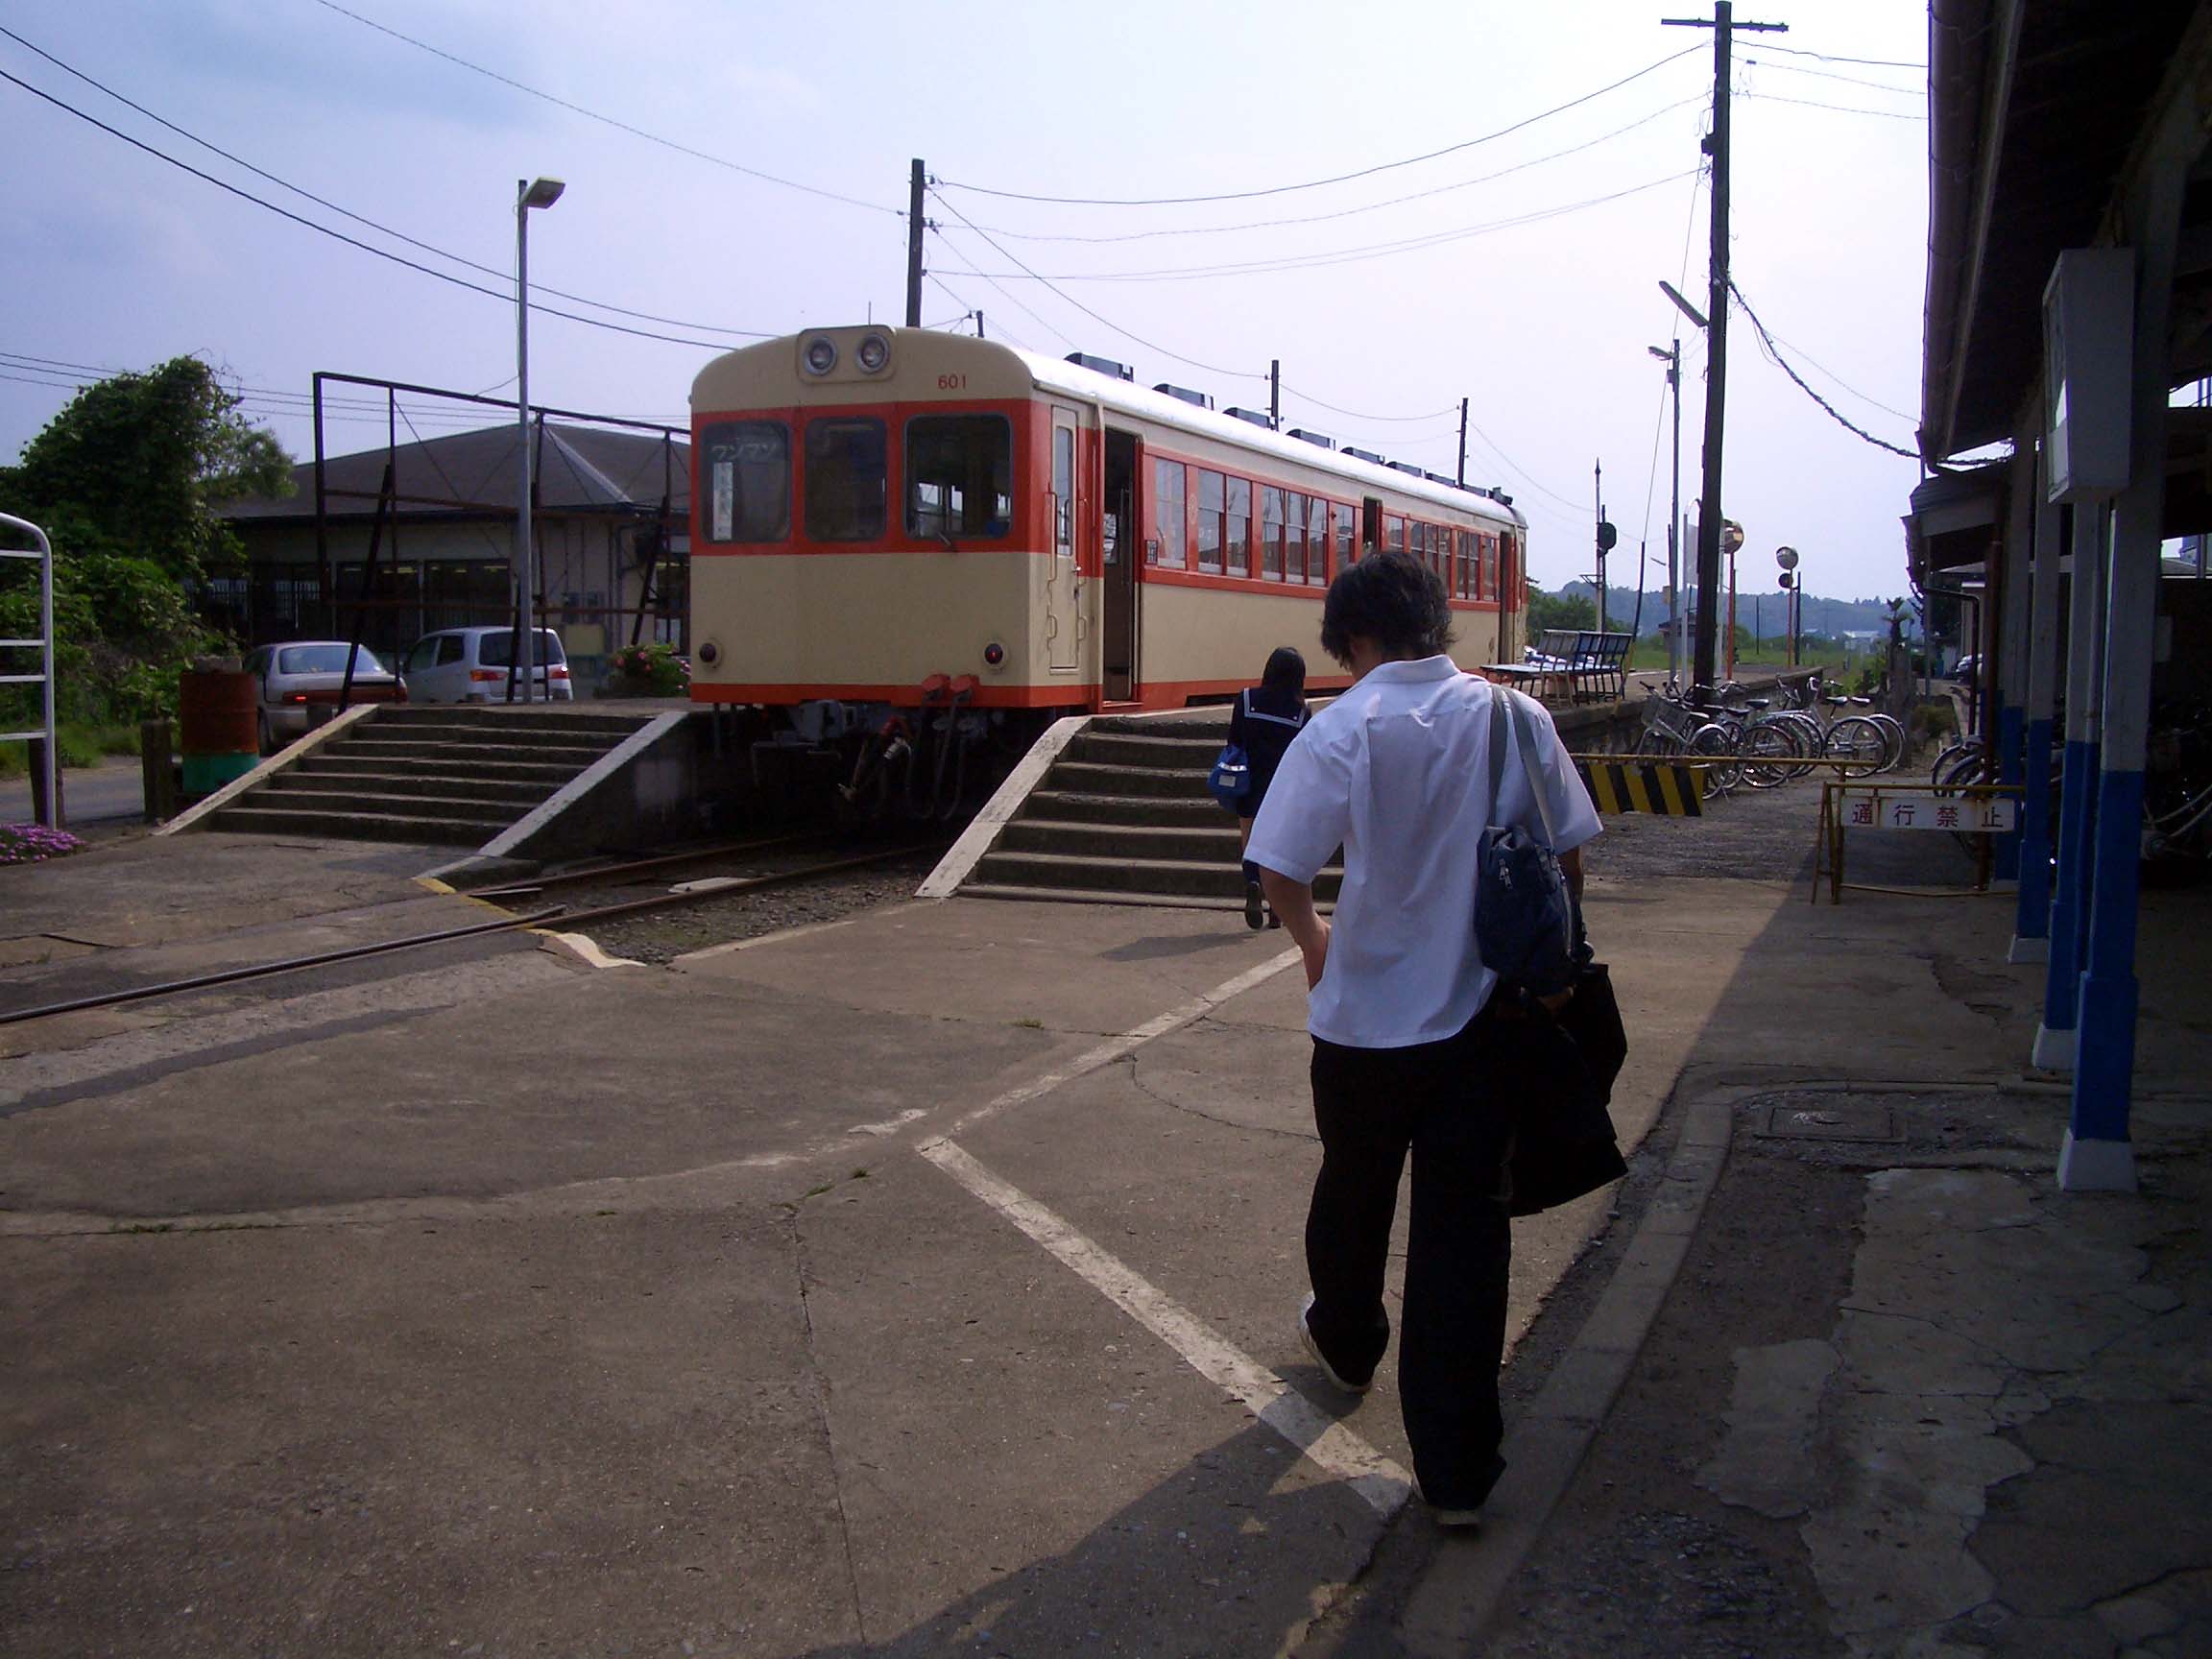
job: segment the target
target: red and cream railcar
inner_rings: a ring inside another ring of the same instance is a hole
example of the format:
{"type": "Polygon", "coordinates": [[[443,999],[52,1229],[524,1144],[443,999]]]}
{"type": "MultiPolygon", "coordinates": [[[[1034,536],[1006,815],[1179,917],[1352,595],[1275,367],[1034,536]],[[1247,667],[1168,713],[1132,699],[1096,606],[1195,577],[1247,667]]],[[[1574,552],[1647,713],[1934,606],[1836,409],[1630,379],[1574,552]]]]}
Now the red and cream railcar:
{"type": "Polygon", "coordinates": [[[794,709],[830,703],[802,725],[826,735],[947,702],[1028,729],[1060,712],[1166,709],[1221,697],[1255,680],[1272,648],[1290,643],[1308,652],[1317,689],[1345,683],[1317,650],[1321,596],[1332,573],[1365,548],[1404,547],[1440,570],[1452,594],[1462,663],[1519,658],[1523,637],[1526,523],[1505,499],[1327,446],[1094,369],[964,336],[868,325],[813,330],[725,354],[693,383],[692,695],[696,701],[794,709]]]}

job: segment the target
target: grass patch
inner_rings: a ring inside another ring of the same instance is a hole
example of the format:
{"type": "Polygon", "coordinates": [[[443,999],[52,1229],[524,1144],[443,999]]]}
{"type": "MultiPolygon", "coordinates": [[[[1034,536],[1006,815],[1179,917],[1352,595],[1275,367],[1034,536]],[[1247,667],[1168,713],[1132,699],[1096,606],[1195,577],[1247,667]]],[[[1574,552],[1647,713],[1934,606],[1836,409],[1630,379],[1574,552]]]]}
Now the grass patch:
{"type": "MultiPolygon", "coordinates": [[[[136,756],[140,749],[138,729],[134,725],[117,724],[112,725],[70,721],[57,724],[57,744],[60,763],[64,768],[95,766],[108,757],[136,756]]],[[[29,775],[29,744],[0,743],[0,777],[19,777],[29,775]]]]}

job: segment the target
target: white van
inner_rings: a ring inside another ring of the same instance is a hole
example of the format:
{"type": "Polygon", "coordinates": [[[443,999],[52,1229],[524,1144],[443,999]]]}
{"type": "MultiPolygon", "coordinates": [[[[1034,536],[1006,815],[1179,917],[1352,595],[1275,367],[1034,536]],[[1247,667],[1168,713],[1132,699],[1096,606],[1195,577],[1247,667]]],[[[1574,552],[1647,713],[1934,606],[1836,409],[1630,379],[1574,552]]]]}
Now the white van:
{"type": "MultiPolygon", "coordinates": [[[[505,703],[521,699],[523,690],[515,662],[516,630],[510,627],[469,627],[430,633],[417,641],[406,654],[401,670],[409,701],[419,703],[505,703]]],[[[553,629],[537,630],[536,701],[573,701],[573,687],[560,638],[553,629]]]]}

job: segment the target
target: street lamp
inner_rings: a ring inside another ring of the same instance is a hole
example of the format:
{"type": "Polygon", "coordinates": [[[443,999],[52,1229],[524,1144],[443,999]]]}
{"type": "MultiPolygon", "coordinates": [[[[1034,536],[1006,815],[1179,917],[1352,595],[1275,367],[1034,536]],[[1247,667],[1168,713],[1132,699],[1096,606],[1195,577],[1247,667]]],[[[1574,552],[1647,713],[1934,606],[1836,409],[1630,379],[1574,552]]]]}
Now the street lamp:
{"type": "Polygon", "coordinates": [[[565,189],[563,180],[541,178],[532,181],[518,180],[516,214],[517,234],[517,289],[518,445],[520,452],[517,557],[521,587],[520,626],[512,658],[520,676],[524,703],[534,701],[537,619],[535,610],[536,570],[533,539],[533,473],[528,380],[527,227],[529,210],[551,207],[565,189]]]}
{"type": "Polygon", "coordinates": [[[1668,661],[1670,676],[1679,685],[1680,673],[1681,615],[1679,573],[1680,363],[1680,345],[1678,337],[1666,349],[1647,347],[1649,354],[1668,364],[1667,382],[1672,397],[1672,480],[1668,540],[1668,661]]]}
{"type": "Polygon", "coordinates": [[[1793,547],[1784,546],[1776,549],[1775,560],[1780,570],[1779,585],[1785,593],[1785,619],[1788,636],[1788,666],[1798,666],[1803,574],[1799,569],[1800,555],[1793,547]]]}

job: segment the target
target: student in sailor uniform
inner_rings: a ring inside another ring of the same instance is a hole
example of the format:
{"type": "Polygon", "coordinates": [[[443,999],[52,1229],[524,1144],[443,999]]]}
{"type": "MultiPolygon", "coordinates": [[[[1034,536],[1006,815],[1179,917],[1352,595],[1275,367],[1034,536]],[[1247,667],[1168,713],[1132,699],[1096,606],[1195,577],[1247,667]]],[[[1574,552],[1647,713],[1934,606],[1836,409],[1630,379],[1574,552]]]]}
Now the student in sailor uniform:
{"type": "MultiPolygon", "coordinates": [[[[1228,740],[1243,749],[1247,757],[1250,783],[1239,812],[1240,854],[1249,842],[1254,823],[1285,752],[1308,719],[1309,711],[1304,696],[1306,666],[1301,653],[1287,645],[1271,652],[1260,685],[1241,693],[1232,710],[1228,740]]],[[[1259,929],[1262,925],[1262,895],[1258,867],[1246,858],[1241,865],[1245,888],[1244,913],[1248,927],[1259,929]]]]}

